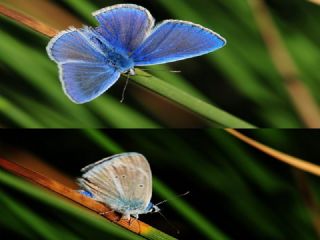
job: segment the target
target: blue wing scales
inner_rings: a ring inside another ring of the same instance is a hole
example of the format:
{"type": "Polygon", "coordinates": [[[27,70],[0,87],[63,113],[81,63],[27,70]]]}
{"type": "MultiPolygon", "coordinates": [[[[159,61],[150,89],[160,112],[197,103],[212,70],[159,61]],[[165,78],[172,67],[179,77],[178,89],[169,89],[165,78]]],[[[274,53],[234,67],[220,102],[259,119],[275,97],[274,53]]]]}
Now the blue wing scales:
{"type": "Polygon", "coordinates": [[[67,95],[70,99],[76,103],[81,104],[92,100],[99,96],[111,87],[120,77],[120,73],[113,68],[105,64],[94,64],[88,63],[74,62],[72,63],[65,63],[60,66],[60,78],[62,82],[64,90],[67,95]]]}
{"type": "Polygon", "coordinates": [[[72,28],[69,30],[63,31],[53,38],[49,43],[47,47],[47,51],[50,58],[54,61],[58,63],[73,62],[71,61],[84,62],[99,63],[103,62],[105,58],[103,53],[93,41],[91,41],[93,32],[89,28],[79,29],[72,28]]]}
{"type": "Polygon", "coordinates": [[[119,4],[114,6],[113,6],[102,9],[93,13],[100,25],[96,30],[98,32],[113,46],[120,49],[125,53],[129,54],[137,47],[138,47],[149,33],[154,25],[154,20],[148,10],[142,7],[132,4],[119,4]]]}
{"type": "Polygon", "coordinates": [[[199,25],[184,21],[174,20],[167,20],[157,26],[141,45],[134,51],[132,57],[136,66],[142,66],[166,63],[202,55],[218,49],[224,46],[226,43],[225,39],[216,33],[199,25]]]}
{"type": "Polygon", "coordinates": [[[107,64],[104,52],[108,46],[104,42],[104,41],[93,29],[87,28],[81,29],[71,29],[61,33],[51,40],[47,48],[48,53],[52,60],[58,63],[60,71],[60,80],[62,83],[64,91],[69,98],[74,102],[80,104],[90,101],[102,94],[116,82],[120,76],[120,74],[114,67],[107,64]]]}

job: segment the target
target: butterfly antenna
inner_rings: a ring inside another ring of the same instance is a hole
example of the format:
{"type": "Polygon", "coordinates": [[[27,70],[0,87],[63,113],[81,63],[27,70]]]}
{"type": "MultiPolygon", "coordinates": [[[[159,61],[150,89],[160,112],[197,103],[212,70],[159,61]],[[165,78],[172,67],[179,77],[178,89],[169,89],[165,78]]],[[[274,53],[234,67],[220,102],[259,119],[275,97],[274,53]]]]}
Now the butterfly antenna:
{"type": "Polygon", "coordinates": [[[125,92],[127,88],[129,81],[130,74],[128,74],[127,77],[125,85],[122,92],[122,97],[120,101],[122,104],[125,98],[125,92]]]}
{"type": "Polygon", "coordinates": [[[168,224],[170,226],[175,230],[177,234],[180,234],[180,230],[173,224],[163,215],[165,214],[163,214],[159,211],[158,213],[161,215],[168,224]]]}
{"type": "Polygon", "coordinates": [[[188,191],[182,194],[180,194],[176,196],[173,198],[164,200],[154,205],[156,206],[160,205],[166,202],[170,201],[175,198],[182,197],[190,193],[190,191],[188,191]]]}

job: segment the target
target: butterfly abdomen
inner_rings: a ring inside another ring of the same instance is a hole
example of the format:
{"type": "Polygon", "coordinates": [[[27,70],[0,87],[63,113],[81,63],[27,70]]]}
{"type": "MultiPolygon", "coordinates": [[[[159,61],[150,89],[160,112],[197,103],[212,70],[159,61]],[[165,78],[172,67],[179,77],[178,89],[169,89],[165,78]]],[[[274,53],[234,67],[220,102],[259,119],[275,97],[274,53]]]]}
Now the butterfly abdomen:
{"type": "Polygon", "coordinates": [[[137,214],[141,214],[141,213],[144,208],[144,202],[138,199],[126,200],[128,199],[122,199],[120,198],[109,202],[110,207],[116,211],[123,214],[128,214],[132,215],[137,214]]]}

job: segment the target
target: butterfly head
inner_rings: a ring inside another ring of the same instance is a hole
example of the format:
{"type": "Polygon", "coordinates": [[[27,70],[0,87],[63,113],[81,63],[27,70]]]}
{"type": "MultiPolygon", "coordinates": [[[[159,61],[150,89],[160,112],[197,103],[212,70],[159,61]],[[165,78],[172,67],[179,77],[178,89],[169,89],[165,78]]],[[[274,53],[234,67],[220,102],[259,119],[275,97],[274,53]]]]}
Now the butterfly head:
{"type": "Polygon", "coordinates": [[[154,205],[153,205],[150,211],[151,213],[155,213],[160,211],[161,210],[158,206],[154,205]]]}
{"type": "Polygon", "coordinates": [[[132,76],[136,75],[136,73],[134,69],[135,68],[132,68],[128,70],[127,73],[128,75],[132,76]]]}
{"type": "Polygon", "coordinates": [[[156,205],[154,205],[154,204],[150,202],[147,207],[146,210],[147,213],[155,213],[160,211],[160,208],[156,205]]]}

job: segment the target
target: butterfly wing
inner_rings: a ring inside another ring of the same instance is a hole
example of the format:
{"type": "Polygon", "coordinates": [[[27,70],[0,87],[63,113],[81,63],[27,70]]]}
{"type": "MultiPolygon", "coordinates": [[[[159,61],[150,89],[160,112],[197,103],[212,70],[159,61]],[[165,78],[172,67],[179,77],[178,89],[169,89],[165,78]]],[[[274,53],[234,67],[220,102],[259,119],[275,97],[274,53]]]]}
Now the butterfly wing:
{"type": "Polygon", "coordinates": [[[99,96],[114,84],[120,76],[120,73],[113,67],[106,64],[105,57],[103,52],[107,46],[103,42],[99,36],[95,33],[93,29],[87,28],[77,30],[73,28],[67,31],[63,31],[51,40],[47,47],[47,51],[50,58],[58,64],[60,72],[60,80],[67,96],[73,101],[78,104],[87,102],[99,96]]]}
{"type": "Polygon", "coordinates": [[[99,96],[111,87],[120,77],[120,73],[113,68],[105,64],[78,63],[65,63],[60,65],[60,75],[65,93],[70,97],[70,99],[76,103],[81,104],[92,100],[99,96]]]}
{"type": "Polygon", "coordinates": [[[143,213],[150,201],[152,193],[152,177],[150,167],[148,162],[143,155],[136,153],[123,153],[103,159],[82,169],[84,173],[79,182],[82,187],[93,194],[95,199],[105,203],[115,210],[122,213],[136,214],[143,213]]]}
{"type": "Polygon", "coordinates": [[[190,22],[175,20],[166,20],[160,24],[153,30],[151,34],[134,52],[132,56],[136,66],[142,66],[166,63],[202,55],[218,49],[224,46],[226,43],[225,39],[211,30],[190,22]]]}
{"type": "Polygon", "coordinates": [[[100,25],[100,26],[95,29],[113,46],[122,49],[125,53],[129,54],[137,47],[138,47],[149,33],[154,25],[154,20],[148,10],[142,7],[132,4],[119,4],[110,7],[104,8],[100,10],[93,13],[100,25]]]}

